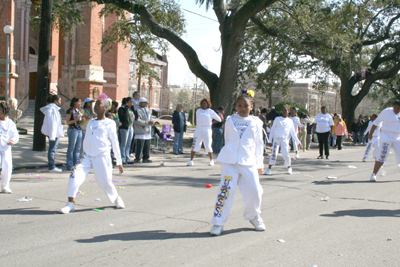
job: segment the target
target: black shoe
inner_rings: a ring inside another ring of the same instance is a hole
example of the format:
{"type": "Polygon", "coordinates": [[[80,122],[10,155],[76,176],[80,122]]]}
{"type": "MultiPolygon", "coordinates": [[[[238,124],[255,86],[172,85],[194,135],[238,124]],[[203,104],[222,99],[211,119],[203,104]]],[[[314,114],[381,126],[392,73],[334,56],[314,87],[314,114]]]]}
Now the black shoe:
{"type": "Polygon", "coordinates": [[[127,163],[126,162],[122,162],[122,165],[126,165],[127,163]]]}
{"type": "Polygon", "coordinates": [[[186,154],[183,152],[179,152],[179,154],[186,154]]]}
{"type": "Polygon", "coordinates": [[[172,153],[175,155],[179,155],[179,153],[172,153]]]}
{"type": "Polygon", "coordinates": [[[137,163],[141,163],[141,161],[139,160],[134,160],[133,163],[136,164],[137,163]]]}
{"type": "Polygon", "coordinates": [[[152,163],[152,160],[146,159],[148,160],[143,160],[143,163],[152,163]]]}
{"type": "Polygon", "coordinates": [[[318,159],[323,159],[323,156],[321,155],[316,158],[318,159]]]}
{"type": "Polygon", "coordinates": [[[326,155],[326,159],[329,159],[329,155],[326,155]]]}

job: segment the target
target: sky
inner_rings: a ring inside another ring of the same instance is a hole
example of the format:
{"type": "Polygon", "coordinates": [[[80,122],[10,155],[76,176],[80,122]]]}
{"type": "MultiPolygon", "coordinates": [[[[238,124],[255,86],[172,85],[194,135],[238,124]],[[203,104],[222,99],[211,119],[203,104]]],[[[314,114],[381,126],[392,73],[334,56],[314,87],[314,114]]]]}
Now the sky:
{"type": "MultiPolygon", "coordinates": [[[[194,12],[212,19],[215,21],[187,12],[183,10],[186,20],[186,33],[182,36],[183,40],[189,44],[196,52],[203,66],[207,65],[209,70],[219,75],[221,61],[220,40],[220,34],[218,28],[219,24],[212,8],[207,11],[206,12],[205,5],[199,6],[195,4],[195,0],[181,0],[177,2],[181,5],[181,8],[194,12]]],[[[185,59],[181,53],[171,45],[167,55],[169,65],[168,70],[169,74],[168,81],[168,85],[188,85],[192,87],[196,80],[195,75],[191,72],[185,59]]],[[[199,84],[200,80],[198,79],[197,83],[199,84]]]]}

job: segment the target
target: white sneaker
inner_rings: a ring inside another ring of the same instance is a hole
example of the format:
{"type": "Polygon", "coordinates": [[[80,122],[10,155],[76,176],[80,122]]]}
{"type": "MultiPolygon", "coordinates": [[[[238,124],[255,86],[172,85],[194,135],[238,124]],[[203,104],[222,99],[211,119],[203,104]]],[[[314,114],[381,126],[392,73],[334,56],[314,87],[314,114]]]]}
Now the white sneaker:
{"type": "Polygon", "coordinates": [[[53,169],[47,171],[51,173],[58,172],[62,172],[62,169],[56,167],[53,169]]]}
{"type": "Polygon", "coordinates": [[[193,166],[194,164],[194,162],[192,160],[188,162],[187,166],[193,166]]]}
{"type": "Polygon", "coordinates": [[[254,226],[256,231],[265,231],[266,229],[265,224],[263,222],[262,217],[261,219],[260,215],[257,215],[254,219],[250,220],[250,223],[254,226]]]}
{"type": "Polygon", "coordinates": [[[115,203],[117,208],[120,209],[124,209],[125,207],[124,203],[121,197],[119,196],[118,196],[115,201],[114,203],[115,203]]]}
{"type": "Polygon", "coordinates": [[[290,167],[291,168],[287,168],[287,173],[291,175],[292,173],[292,168],[290,167]]]}
{"type": "Polygon", "coordinates": [[[4,188],[2,189],[2,193],[9,194],[13,193],[12,192],[12,191],[8,186],[7,188],[4,188]]]}
{"type": "Polygon", "coordinates": [[[212,160],[210,160],[209,166],[214,166],[214,161],[212,160]]]}
{"type": "Polygon", "coordinates": [[[268,168],[264,174],[266,175],[270,175],[271,173],[271,169],[268,168]]]}
{"type": "Polygon", "coordinates": [[[371,182],[376,182],[376,174],[374,173],[372,173],[370,179],[371,182]]]}
{"type": "Polygon", "coordinates": [[[364,157],[362,160],[362,162],[366,162],[366,158],[364,157]]]}
{"type": "Polygon", "coordinates": [[[296,154],[295,157],[296,159],[299,158],[299,154],[296,154]]]}
{"type": "Polygon", "coordinates": [[[68,214],[70,211],[74,211],[74,203],[72,202],[67,202],[66,206],[60,209],[59,212],[60,213],[64,214],[68,214]]]}
{"type": "Polygon", "coordinates": [[[134,157],[136,155],[132,153],[133,154],[128,155],[131,157],[134,157]]]}
{"type": "Polygon", "coordinates": [[[213,225],[212,229],[210,231],[210,235],[213,236],[218,236],[222,233],[223,229],[223,226],[217,225],[213,225]]]}

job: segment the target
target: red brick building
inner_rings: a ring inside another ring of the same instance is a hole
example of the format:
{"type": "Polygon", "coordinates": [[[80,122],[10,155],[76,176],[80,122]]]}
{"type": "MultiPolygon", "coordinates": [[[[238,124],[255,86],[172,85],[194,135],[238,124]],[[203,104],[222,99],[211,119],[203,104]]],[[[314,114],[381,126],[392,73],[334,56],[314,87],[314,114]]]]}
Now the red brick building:
{"type": "MultiPolygon", "coordinates": [[[[61,95],[65,106],[69,105],[69,99],[76,95],[82,99],[87,97],[96,98],[100,93],[105,93],[114,100],[121,101],[123,97],[131,96],[137,87],[137,77],[131,73],[134,60],[131,56],[130,49],[122,44],[115,44],[112,50],[106,53],[101,50],[101,42],[106,30],[119,17],[99,17],[99,13],[103,6],[92,3],[83,3],[76,6],[82,10],[83,25],[75,27],[73,35],[66,35],[57,29],[52,30],[51,48],[50,52],[49,73],[50,90],[61,95]]],[[[40,15],[32,8],[32,3],[40,0],[5,0],[5,6],[0,17],[0,96],[5,96],[5,76],[6,36],[2,30],[5,25],[10,25],[15,29],[11,37],[10,62],[10,97],[16,97],[20,103],[24,98],[34,99],[36,94],[37,60],[39,37],[39,29],[31,27],[28,17],[40,15]]],[[[161,83],[167,84],[167,61],[160,58],[156,60],[147,60],[150,65],[159,72],[160,82],[152,81],[150,87],[148,79],[142,78],[144,85],[142,95],[149,98],[150,107],[156,109],[161,108],[161,83]]],[[[25,110],[29,103],[25,100],[19,109],[25,110]]]]}

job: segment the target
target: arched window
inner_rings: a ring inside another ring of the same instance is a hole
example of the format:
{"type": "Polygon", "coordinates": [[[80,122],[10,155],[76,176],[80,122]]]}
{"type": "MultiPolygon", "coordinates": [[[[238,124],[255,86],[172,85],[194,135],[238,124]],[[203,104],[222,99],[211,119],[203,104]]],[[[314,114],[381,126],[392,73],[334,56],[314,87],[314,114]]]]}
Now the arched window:
{"type": "Polygon", "coordinates": [[[35,55],[35,49],[31,47],[29,47],[29,54],[31,54],[35,55]]]}

